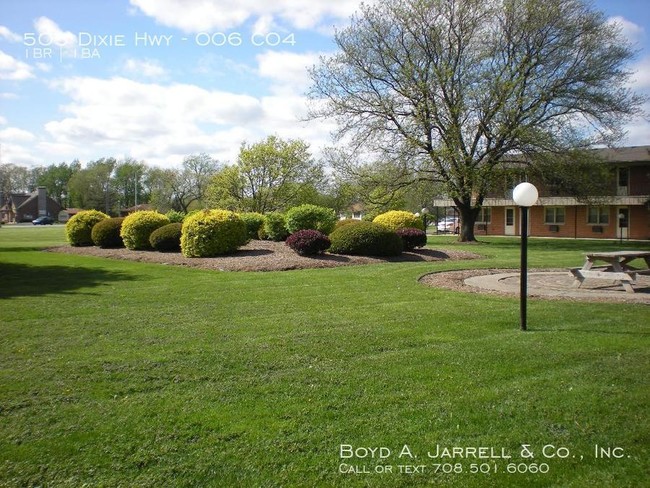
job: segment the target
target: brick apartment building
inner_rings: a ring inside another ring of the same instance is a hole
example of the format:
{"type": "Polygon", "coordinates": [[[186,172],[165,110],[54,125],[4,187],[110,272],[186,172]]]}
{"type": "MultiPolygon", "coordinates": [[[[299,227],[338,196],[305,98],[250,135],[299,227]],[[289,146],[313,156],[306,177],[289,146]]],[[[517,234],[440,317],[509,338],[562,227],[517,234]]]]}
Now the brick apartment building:
{"type": "MultiPolygon", "coordinates": [[[[612,181],[612,191],[610,196],[604,196],[598,199],[599,205],[591,205],[580,201],[571,195],[559,196],[547,195],[542,185],[537,185],[540,195],[538,201],[530,210],[529,223],[529,235],[538,237],[650,239],[650,145],[612,149],[600,149],[595,151],[611,169],[612,181]]],[[[519,222],[519,211],[512,198],[486,198],[475,228],[476,235],[520,235],[519,222]]],[[[436,199],[433,206],[444,207],[453,207],[453,201],[445,199],[436,199]]]]}

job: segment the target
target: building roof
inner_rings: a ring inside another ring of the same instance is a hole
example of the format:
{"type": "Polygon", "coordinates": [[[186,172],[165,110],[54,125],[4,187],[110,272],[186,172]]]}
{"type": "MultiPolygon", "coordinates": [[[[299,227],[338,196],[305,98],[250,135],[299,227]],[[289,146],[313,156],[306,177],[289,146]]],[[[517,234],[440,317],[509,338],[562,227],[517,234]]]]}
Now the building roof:
{"type": "Polygon", "coordinates": [[[29,200],[32,195],[31,194],[21,193],[11,193],[9,197],[9,199],[13,205],[13,207],[17,209],[21,206],[27,201],[29,200]]]}
{"type": "Polygon", "coordinates": [[[604,158],[608,162],[650,162],[650,145],[645,145],[643,146],[637,146],[614,148],[596,149],[600,156],[604,158]]]}

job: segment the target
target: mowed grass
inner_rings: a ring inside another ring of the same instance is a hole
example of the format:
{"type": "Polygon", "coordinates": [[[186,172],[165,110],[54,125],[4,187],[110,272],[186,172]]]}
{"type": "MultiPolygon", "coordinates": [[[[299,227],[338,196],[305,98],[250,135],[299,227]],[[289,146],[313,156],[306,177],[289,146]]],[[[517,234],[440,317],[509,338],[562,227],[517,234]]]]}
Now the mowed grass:
{"type": "MultiPolygon", "coordinates": [[[[480,244],[458,245],[450,237],[431,237],[434,248],[465,249],[487,256],[483,260],[434,263],[401,263],[273,273],[227,273],[42,252],[39,248],[64,243],[62,228],[3,227],[0,231],[0,486],[263,486],[444,486],[467,487],[500,486],[638,487],[648,482],[650,447],[650,329],[647,305],[529,300],[528,333],[518,331],[519,299],[427,288],[416,281],[424,273],[449,269],[519,266],[518,240],[493,237],[480,244]],[[437,447],[486,447],[513,457],[504,459],[430,459],[437,447]],[[341,457],[341,446],[384,448],[385,457],[341,457]],[[610,459],[594,456],[595,445],[618,449],[610,459]],[[535,453],[533,459],[521,457],[522,443],[535,453]],[[406,444],[411,455],[398,456],[406,444]],[[471,473],[487,467],[491,473],[471,473]],[[508,473],[513,470],[549,472],[508,473]]],[[[530,266],[579,266],[587,250],[649,249],[646,243],[530,239],[530,266]]]]}

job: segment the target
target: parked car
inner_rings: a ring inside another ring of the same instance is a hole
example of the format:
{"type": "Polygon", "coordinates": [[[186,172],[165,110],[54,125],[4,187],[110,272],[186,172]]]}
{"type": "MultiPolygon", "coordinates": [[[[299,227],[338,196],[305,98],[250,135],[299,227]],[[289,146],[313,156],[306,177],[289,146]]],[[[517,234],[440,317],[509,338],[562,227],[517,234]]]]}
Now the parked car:
{"type": "Polygon", "coordinates": [[[46,216],[42,216],[35,219],[32,221],[33,225],[52,225],[55,221],[51,218],[46,216]]]}
{"type": "Polygon", "coordinates": [[[458,218],[454,217],[447,217],[438,221],[436,226],[438,232],[459,233],[459,222],[458,218]]]}

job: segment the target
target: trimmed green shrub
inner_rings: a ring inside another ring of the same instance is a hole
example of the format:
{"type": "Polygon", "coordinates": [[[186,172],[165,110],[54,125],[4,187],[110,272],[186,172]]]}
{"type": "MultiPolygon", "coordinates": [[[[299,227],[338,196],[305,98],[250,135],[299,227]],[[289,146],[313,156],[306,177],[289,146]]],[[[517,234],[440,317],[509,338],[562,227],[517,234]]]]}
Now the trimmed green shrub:
{"type": "Polygon", "coordinates": [[[204,211],[205,210],[194,209],[196,210],[192,210],[185,214],[183,218],[183,222],[189,218],[190,217],[196,214],[204,211]]]}
{"type": "Polygon", "coordinates": [[[309,230],[300,230],[290,235],[284,243],[298,254],[304,256],[314,255],[319,254],[329,248],[331,243],[329,238],[324,234],[316,230],[307,229],[309,230]]]}
{"type": "Polygon", "coordinates": [[[91,236],[94,245],[103,248],[118,248],[125,247],[120,233],[121,227],[124,220],[123,216],[116,218],[109,218],[101,220],[92,227],[91,236]]]}
{"type": "Polygon", "coordinates": [[[180,252],[181,246],[182,223],[178,222],[173,222],[157,229],[152,232],[149,239],[151,247],[155,250],[161,252],[180,252]]]}
{"type": "Polygon", "coordinates": [[[149,239],[152,232],[157,229],[170,223],[169,218],[161,213],[154,211],[137,211],[125,217],[121,230],[121,235],[126,247],[131,250],[144,250],[151,249],[151,245],[149,239]]]}
{"type": "Polygon", "coordinates": [[[404,250],[408,251],[412,251],[417,247],[422,247],[426,245],[427,241],[427,237],[426,233],[422,230],[414,228],[404,228],[396,230],[396,233],[403,241],[404,250]]]}
{"type": "Polygon", "coordinates": [[[255,212],[247,212],[239,214],[239,215],[246,225],[249,239],[259,239],[259,232],[263,225],[265,221],[265,217],[263,214],[255,212]]]}
{"type": "Polygon", "coordinates": [[[263,228],[263,233],[267,239],[275,241],[283,241],[288,237],[289,233],[286,227],[286,220],[284,214],[277,212],[272,212],[265,215],[265,220],[263,228]]]}
{"type": "Polygon", "coordinates": [[[172,223],[182,223],[186,215],[185,213],[174,210],[169,210],[165,215],[167,216],[171,224],[172,223]]]}
{"type": "Polygon", "coordinates": [[[88,210],[86,211],[81,211],[69,219],[65,227],[66,237],[69,243],[73,246],[92,246],[93,242],[91,234],[93,226],[100,221],[109,218],[108,214],[95,210],[88,210]]]}
{"type": "Polygon", "coordinates": [[[360,220],[354,219],[341,219],[343,220],[338,220],[335,225],[334,230],[347,225],[352,225],[357,224],[364,221],[360,220]]]}
{"type": "Polygon", "coordinates": [[[416,217],[413,213],[405,211],[399,211],[393,210],[381,214],[374,218],[373,222],[383,225],[390,230],[395,231],[401,228],[415,228],[424,230],[424,225],[422,219],[416,217]]]}
{"type": "Polygon", "coordinates": [[[225,210],[205,210],[196,213],[185,219],[182,227],[181,244],[181,251],[185,257],[211,257],[235,251],[240,246],[245,244],[248,240],[246,226],[243,220],[233,212],[225,210]]]}
{"type": "Polygon", "coordinates": [[[359,224],[353,225],[345,225],[336,230],[329,236],[331,243],[329,253],[356,255],[379,256],[396,256],[402,253],[403,247],[402,239],[394,232],[379,224],[368,222],[360,222],[359,224]]]}
{"type": "Polygon", "coordinates": [[[334,229],[337,219],[336,213],[333,209],[310,204],[305,204],[289,209],[286,214],[286,225],[288,232],[292,234],[300,230],[308,230],[306,229],[316,230],[325,234],[331,233],[334,229]]]}

